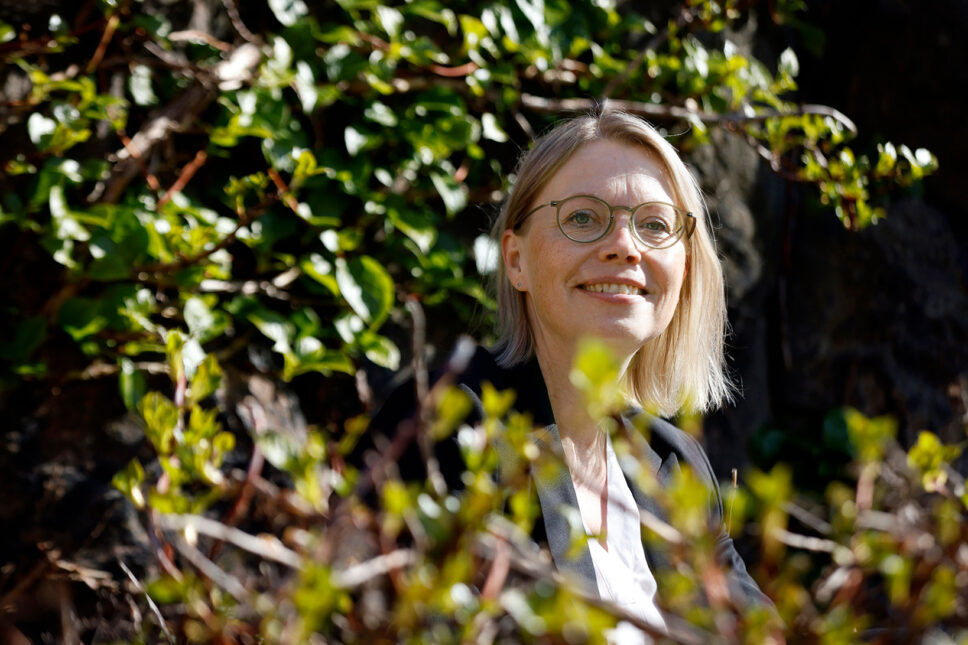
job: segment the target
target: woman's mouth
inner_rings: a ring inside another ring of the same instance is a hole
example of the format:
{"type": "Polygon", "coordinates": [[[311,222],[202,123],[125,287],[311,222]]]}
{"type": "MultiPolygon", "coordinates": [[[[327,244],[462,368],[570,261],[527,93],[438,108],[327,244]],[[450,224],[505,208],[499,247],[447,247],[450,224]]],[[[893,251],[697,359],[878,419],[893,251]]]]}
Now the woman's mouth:
{"type": "Polygon", "coordinates": [[[595,293],[616,294],[644,296],[646,292],[645,290],[628,284],[604,283],[597,283],[595,284],[586,284],[580,285],[581,289],[595,293]]]}

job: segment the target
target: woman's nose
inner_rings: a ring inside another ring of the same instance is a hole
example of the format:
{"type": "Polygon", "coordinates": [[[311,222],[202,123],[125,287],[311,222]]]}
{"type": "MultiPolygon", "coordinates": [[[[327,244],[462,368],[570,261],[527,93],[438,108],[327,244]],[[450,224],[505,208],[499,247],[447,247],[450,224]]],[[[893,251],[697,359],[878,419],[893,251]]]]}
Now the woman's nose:
{"type": "Polygon", "coordinates": [[[635,237],[630,226],[631,214],[625,215],[616,214],[612,222],[612,226],[600,243],[600,257],[605,260],[613,261],[617,260],[631,264],[638,263],[642,258],[642,251],[641,244],[635,237]]]}

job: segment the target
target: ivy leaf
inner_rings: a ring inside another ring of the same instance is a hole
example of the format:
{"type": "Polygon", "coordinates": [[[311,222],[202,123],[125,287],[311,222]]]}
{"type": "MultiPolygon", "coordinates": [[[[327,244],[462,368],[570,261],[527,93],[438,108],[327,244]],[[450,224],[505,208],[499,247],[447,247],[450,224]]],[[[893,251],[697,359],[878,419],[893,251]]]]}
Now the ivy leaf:
{"type": "Polygon", "coordinates": [[[364,333],[359,340],[360,344],[364,351],[365,356],[371,361],[376,364],[387,369],[395,371],[399,369],[400,361],[400,352],[396,345],[389,339],[384,336],[373,333],[364,333]]]}
{"type": "Polygon", "coordinates": [[[195,338],[205,338],[207,331],[215,324],[215,318],[211,310],[205,302],[200,297],[191,297],[186,301],[183,311],[184,318],[191,335],[195,338]]]}
{"type": "Polygon", "coordinates": [[[450,175],[445,175],[441,173],[431,173],[431,181],[443,200],[448,216],[452,216],[463,209],[466,205],[467,197],[462,185],[458,184],[450,175]]]}
{"type": "Polygon", "coordinates": [[[75,341],[79,341],[104,329],[107,324],[107,319],[101,314],[99,302],[93,299],[80,297],[67,300],[62,306],[58,314],[58,323],[75,341]]]}
{"type": "Polygon", "coordinates": [[[347,260],[343,258],[336,258],[336,279],[343,297],[354,311],[373,328],[378,327],[388,315],[394,299],[394,284],[391,277],[378,261],[369,256],[361,256],[347,260]]]}
{"type": "Polygon", "coordinates": [[[271,10],[279,22],[285,26],[289,27],[295,25],[298,20],[308,14],[308,6],[301,0],[269,0],[268,3],[271,10]]]}
{"type": "Polygon", "coordinates": [[[56,129],[57,124],[54,120],[49,118],[38,112],[33,112],[28,119],[27,126],[28,135],[32,143],[41,148],[46,147],[46,142],[49,141],[56,129]]]}

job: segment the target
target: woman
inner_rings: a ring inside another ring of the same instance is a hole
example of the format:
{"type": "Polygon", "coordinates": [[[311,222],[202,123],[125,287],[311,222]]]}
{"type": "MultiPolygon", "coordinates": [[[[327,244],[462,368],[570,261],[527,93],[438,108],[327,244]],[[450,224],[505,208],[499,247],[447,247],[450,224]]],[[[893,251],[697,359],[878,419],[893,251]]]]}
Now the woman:
{"type": "MultiPolygon", "coordinates": [[[[549,541],[557,565],[575,570],[604,596],[653,622],[660,622],[653,600],[656,588],[650,569],[661,557],[646,557],[638,532],[639,514],[630,515],[628,506],[655,507],[623,477],[606,434],[590,416],[570,377],[579,341],[590,337],[604,341],[618,359],[629,402],[669,416],[686,406],[698,411],[708,410],[729,397],[730,385],[724,373],[723,345],[725,310],[723,276],[697,185],[670,144],[643,120],[621,112],[606,111],[599,116],[587,116],[563,122],[541,138],[519,163],[515,185],[491,233],[503,251],[496,282],[500,331],[498,365],[512,369],[535,356],[547,394],[553,425],[571,481],[559,482],[557,491],[544,491],[536,480],[549,541]],[[587,534],[608,536],[603,540],[589,540],[589,551],[580,555],[577,563],[565,563],[564,551],[556,553],[554,536],[566,530],[545,512],[561,501],[579,509],[587,534]]],[[[654,419],[651,424],[651,452],[661,480],[664,462],[685,460],[716,493],[714,515],[722,510],[713,472],[700,445],[669,424],[654,419]]],[[[731,590],[745,601],[768,603],[748,574],[725,531],[719,541],[719,560],[730,570],[731,590]]]]}
{"type": "MultiPolygon", "coordinates": [[[[517,391],[517,410],[531,413],[536,425],[547,427],[544,444],[548,455],[558,455],[565,466],[553,477],[532,477],[542,512],[534,530],[536,539],[547,544],[558,569],[572,573],[606,599],[659,627],[664,622],[656,607],[656,569],[667,566],[661,551],[641,542],[639,507],[663,517],[662,509],[620,468],[608,435],[592,417],[569,377],[580,341],[590,337],[604,342],[618,359],[629,405],[627,427],[644,407],[669,417],[680,409],[708,410],[728,398],[731,386],[724,372],[723,345],[725,310],[722,272],[697,185],[672,147],[651,126],[635,116],[607,110],[601,114],[565,121],[540,138],[519,163],[514,187],[491,232],[503,255],[496,278],[500,339],[495,353],[479,350],[458,382],[478,403],[483,382],[517,391]],[[589,538],[587,548],[572,549],[570,517],[577,511],[589,538]]],[[[715,476],[700,445],[671,424],[648,416],[647,444],[636,431],[643,462],[661,486],[668,483],[683,462],[714,492],[709,518],[717,533],[717,559],[727,572],[729,594],[742,604],[770,604],[750,577],[723,527],[722,506],[715,476]]],[[[441,445],[438,452],[442,473],[451,485],[460,487],[460,454],[455,445],[441,445]]],[[[413,459],[402,459],[403,476],[413,459]]]]}

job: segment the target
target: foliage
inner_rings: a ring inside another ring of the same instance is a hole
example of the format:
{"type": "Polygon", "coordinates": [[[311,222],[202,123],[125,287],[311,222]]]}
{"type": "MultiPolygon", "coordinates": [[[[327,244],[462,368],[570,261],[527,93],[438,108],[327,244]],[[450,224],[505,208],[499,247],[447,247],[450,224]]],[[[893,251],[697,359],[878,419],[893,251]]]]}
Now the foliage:
{"type": "MultiPolygon", "coordinates": [[[[11,247],[0,273],[24,278],[24,287],[8,291],[0,345],[0,385],[10,391],[27,382],[117,378],[119,401],[142,421],[152,459],[137,458],[114,477],[117,487],[162,530],[171,548],[162,551],[148,594],[182,627],[179,636],[195,642],[249,636],[290,643],[317,631],[337,640],[384,633],[415,641],[512,635],[528,640],[596,640],[617,615],[537,569],[524,539],[534,518],[521,468],[500,468],[496,436],[522,468],[538,457],[528,420],[510,411],[510,392],[485,395],[486,418],[476,427],[460,425],[469,403],[444,386],[430,390],[425,421],[437,441],[455,433],[468,466],[463,492],[445,490],[436,480],[407,484],[375,468],[361,473],[344,462],[368,422],[355,401],[298,441],[263,425],[246,437],[226,430],[225,369],[253,369],[258,347],[271,347],[268,371],[289,382],[316,375],[345,392],[363,367],[399,368],[402,354],[386,321],[401,320],[404,300],[470,326],[479,307],[494,307],[481,283],[495,252],[477,236],[487,222],[477,205],[500,202],[516,151],[566,109],[589,109],[605,97],[670,129],[692,126],[679,145],[686,150],[707,143],[710,127],[722,126],[745,137],[784,177],[811,183],[848,227],[876,222],[881,186],[910,184],[937,167],[931,152],[883,143],[874,162],[845,145],[854,134],[849,120],[829,109],[795,102],[797,58],[790,49],[768,63],[738,53],[727,32],[747,9],[732,1],[688,0],[673,18],[658,23],[607,2],[532,1],[445,4],[424,0],[389,5],[366,1],[238,3],[226,0],[205,31],[146,2],[98,2],[93,13],[51,17],[43,34],[0,22],[0,46],[11,88],[23,90],[4,99],[4,146],[0,226],[11,247]],[[224,524],[206,524],[199,514],[252,497],[254,488],[270,511],[248,520],[282,535],[258,541],[230,526],[245,515],[233,510],[224,524]],[[250,473],[241,475],[226,459],[249,449],[250,473]],[[263,458],[284,485],[281,489],[259,475],[263,458]],[[382,502],[377,510],[358,501],[371,488],[382,502]],[[223,559],[215,542],[232,544],[223,559]]],[[[909,455],[919,481],[904,479],[923,501],[926,534],[947,536],[937,553],[860,522],[865,515],[830,517],[838,567],[828,577],[884,575],[891,601],[920,625],[962,619],[963,555],[957,550],[963,495],[947,466],[952,452],[927,435],[909,455]],[[914,558],[931,555],[938,565],[925,574],[914,558]],[[893,544],[905,545],[895,561],[886,555],[893,544]]],[[[764,562],[784,619],[799,634],[849,633],[863,619],[837,587],[813,600],[797,576],[800,559],[784,560],[788,494],[780,471],[751,479],[752,495],[736,497],[734,521],[753,513],[763,530],[764,562]]],[[[670,499],[696,548],[680,549],[682,580],[669,581],[671,609],[682,610],[699,629],[764,634],[769,621],[722,602],[701,610],[692,601],[716,574],[699,526],[690,519],[687,479],[670,499]]],[[[608,362],[592,352],[577,368],[602,413],[614,402],[598,370],[608,362]]],[[[885,452],[863,461],[858,482],[875,492],[886,475],[909,477],[885,452]]],[[[873,493],[865,512],[899,513],[893,497],[873,493]]]]}

